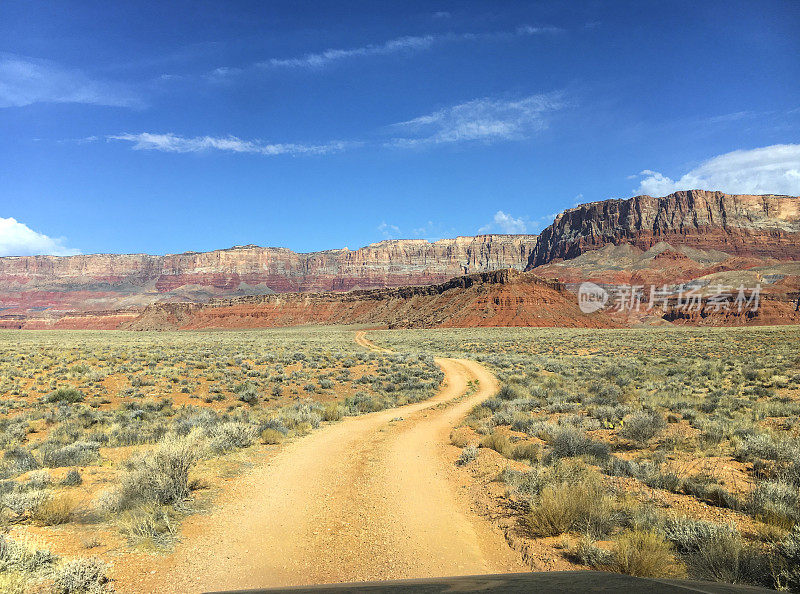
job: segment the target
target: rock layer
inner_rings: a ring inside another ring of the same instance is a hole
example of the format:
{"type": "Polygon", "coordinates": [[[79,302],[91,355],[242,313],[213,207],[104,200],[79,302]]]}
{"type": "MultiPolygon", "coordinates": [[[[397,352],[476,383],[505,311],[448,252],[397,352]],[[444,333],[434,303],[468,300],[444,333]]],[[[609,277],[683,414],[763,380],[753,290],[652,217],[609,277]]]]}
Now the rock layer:
{"type": "Polygon", "coordinates": [[[4,314],[29,314],[39,310],[84,311],[140,307],[162,300],[207,301],[211,297],[292,292],[325,291],[346,291],[356,288],[391,287],[442,282],[457,275],[503,268],[524,268],[536,243],[536,235],[482,235],[429,242],[425,240],[392,240],[379,242],[354,251],[346,249],[300,254],[287,249],[246,246],[209,252],[159,256],[145,254],[11,257],[0,258],[0,306],[4,314]]]}
{"type": "Polygon", "coordinates": [[[647,250],[660,242],[665,242],[674,247],[682,246],[709,251],[721,251],[731,255],[792,260],[800,260],[800,200],[796,197],[772,195],[731,195],[718,192],[692,190],[677,192],[661,198],[646,196],[589,203],[564,211],[542,234],[528,264],[527,270],[556,261],[574,258],[585,252],[610,244],[628,243],[642,250],[647,250]]]}
{"type": "Polygon", "coordinates": [[[151,305],[135,320],[121,327],[134,330],[158,330],[224,328],[263,328],[313,324],[370,324],[396,328],[506,326],[615,327],[614,323],[604,314],[585,315],[579,309],[577,299],[558,282],[542,279],[533,274],[507,270],[463,276],[441,284],[390,289],[360,290],[343,293],[295,293],[212,300],[209,304],[176,303],[151,305]]]}

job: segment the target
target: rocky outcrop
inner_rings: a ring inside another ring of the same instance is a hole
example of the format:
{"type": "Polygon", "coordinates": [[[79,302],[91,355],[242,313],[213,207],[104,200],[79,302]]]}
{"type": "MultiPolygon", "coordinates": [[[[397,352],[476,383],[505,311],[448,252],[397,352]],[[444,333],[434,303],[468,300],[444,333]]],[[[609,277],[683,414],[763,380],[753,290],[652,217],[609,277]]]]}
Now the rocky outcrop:
{"type": "Polygon", "coordinates": [[[134,330],[164,330],[218,328],[262,328],[314,324],[368,324],[396,328],[508,326],[614,327],[614,323],[604,314],[585,315],[580,310],[575,296],[567,292],[562,283],[542,279],[533,274],[507,270],[456,277],[442,284],[387,289],[359,290],[343,293],[294,293],[213,300],[207,304],[157,304],[148,306],[139,318],[121,327],[134,330]]]}
{"type": "Polygon", "coordinates": [[[503,268],[524,268],[536,243],[536,235],[482,235],[429,242],[425,240],[386,240],[357,250],[346,249],[299,254],[287,249],[246,246],[210,252],[155,256],[145,254],[11,257],[0,258],[0,307],[4,314],[28,314],[40,310],[83,311],[141,307],[158,301],[173,300],[202,302],[214,297],[293,292],[346,291],[356,288],[391,287],[442,282],[457,275],[503,268]]]}
{"type": "Polygon", "coordinates": [[[646,250],[663,241],[674,247],[685,247],[710,251],[720,251],[730,255],[787,260],[800,260],[800,199],[796,197],[772,195],[731,195],[718,192],[692,190],[678,192],[662,198],[643,196],[585,204],[565,211],[540,235],[538,243],[529,260],[527,270],[556,261],[569,259],[610,244],[618,245],[627,243],[642,250],[646,250]]]}

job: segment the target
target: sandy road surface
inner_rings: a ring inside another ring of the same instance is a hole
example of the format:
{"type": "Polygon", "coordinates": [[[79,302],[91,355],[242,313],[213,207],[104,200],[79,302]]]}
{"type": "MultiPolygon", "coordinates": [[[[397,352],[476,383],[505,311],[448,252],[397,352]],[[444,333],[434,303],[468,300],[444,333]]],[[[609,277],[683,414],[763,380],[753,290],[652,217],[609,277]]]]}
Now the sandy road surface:
{"type": "Polygon", "coordinates": [[[466,499],[457,493],[454,465],[443,456],[451,428],[476,404],[496,391],[496,379],[480,365],[469,360],[437,359],[446,376],[445,385],[435,397],[423,402],[357,417],[349,417],[287,445],[267,463],[238,480],[236,485],[217,502],[210,516],[194,516],[174,554],[161,560],[154,574],[144,570],[117,583],[121,592],[187,592],[331,582],[494,573],[529,570],[508,547],[502,535],[469,511],[466,499]],[[478,380],[478,389],[464,398],[470,380],[478,380]]]}

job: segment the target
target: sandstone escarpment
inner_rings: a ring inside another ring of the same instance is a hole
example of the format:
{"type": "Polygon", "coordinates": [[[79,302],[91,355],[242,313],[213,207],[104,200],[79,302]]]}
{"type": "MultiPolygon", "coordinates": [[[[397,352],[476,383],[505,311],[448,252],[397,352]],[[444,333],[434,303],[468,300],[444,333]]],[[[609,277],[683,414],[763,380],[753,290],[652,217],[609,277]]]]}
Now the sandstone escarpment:
{"type": "Polygon", "coordinates": [[[425,240],[396,240],[384,241],[356,250],[343,249],[301,254],[282,248],[247,246],[209,252],[156,256],[142,254],[10,257],[0,258],[0,306],[6,314],[29,314],[40,310],[85,311],[140,307],[166,300],[202,302],[214,297],[291,292],[346,291],[356,288],[391,287],[442,282],[457,275],[503,268],[524,268],[536,243],[536,235],[482,235],[429,242],[425,240]]]}
{"type": "Polygon", "coordinates": [[[543,231],[528,264],[527,270],[556,261],[570,259],[608,244],[629,244],[643,250],[647,250],[662,241],[676,247],[682,246],[709,251],[716,250],[732,255],[787,260],[800,260],[800,199],[796,197],[772,195],[731,195],[718,192],[692,190],[677,192],[665,197],[639,196],[624,200],[618,199],[585,204],[561,213],[550,226],[543,231]]]}
{"type": "Polygon", "coordinates": [[[297,293],[212,300],[207,304],[157,304],[147,307],[140,317],[123,327],[135,330],[192,329],[213,328],[264,328],[311,324],[370,324],[396,328],[515,326],[609,327],[615,324],[604,314],[586,315],[581,312],[574,295],[568,293],[561,283],[542,279],[532,274],[508,270],[462,276],[437,285],[413,286],[390,289],[358,290],[345,293],[297,293]]]}

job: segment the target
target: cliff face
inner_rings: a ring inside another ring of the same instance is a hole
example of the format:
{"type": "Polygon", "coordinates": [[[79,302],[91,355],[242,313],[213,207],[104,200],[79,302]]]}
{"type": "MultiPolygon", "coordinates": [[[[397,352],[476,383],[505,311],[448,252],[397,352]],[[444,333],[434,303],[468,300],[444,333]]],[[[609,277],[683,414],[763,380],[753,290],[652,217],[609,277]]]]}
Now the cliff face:
{"type": "Polygon", "coordinates": [[[662,198],[639,196],[624,200],[618,199],[581,205],[560,214],[551,225],[542,232],[537,245],[529,260],[527,269],[575,257],[608,244],[629,244],[646,251],[660,242],[697,249],[724,252],[730,255],[800,261],[800,198],[774,195],[731,195],[718,192],[693,190],[678,192],[662,198]]]}
{"type": "Polygon", "coordinates": [[[87,255],[64,257],[45,256],[0,258],[0,306],[7,315],[53,309],[63,311],[87,311],[139,307],[169,299],[205,301],[212,297],[308,291],[346,291],[356,288],[385,287],[437,283],[458,275],[504,268],[524,268],[537,241],[534,235],[484,235],[441,240],[433,243],[423,240],[395,240],[379,242],[354,251],[346,249],[300,254],[287,249],[247,246],[209,252],[158,256],[140,254],[122,255],[87,255]]]}
{"type": "Polygon", "coordinates": [[[616,325],[604,314],[585,315],[580,310],[576,299],[561,283],[542,279],[532,274],[508,270],[497,270],[454,278],[442,284],[387,289],[359,290],[346,293],[293,293],[211,300],[208,304],[170,303],[149,305],[139,317],[120,327],[133,330],[159,330],[225,328],[263,328],[313,324],[367,324],[404,328],[503,326],[550,326],[604,328],[616,325]]]}

